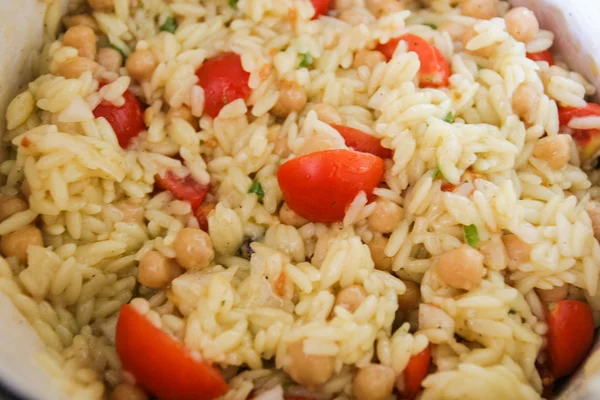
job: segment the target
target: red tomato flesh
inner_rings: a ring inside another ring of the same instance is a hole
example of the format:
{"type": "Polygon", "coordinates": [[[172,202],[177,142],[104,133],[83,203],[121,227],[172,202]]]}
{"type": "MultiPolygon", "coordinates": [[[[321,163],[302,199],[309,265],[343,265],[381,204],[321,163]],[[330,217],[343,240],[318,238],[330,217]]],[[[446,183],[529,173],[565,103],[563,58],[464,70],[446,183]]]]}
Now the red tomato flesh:
{"type": "Polygon", "coordinates": [[[330,7],[330,4],[331,0],[310,0],[312,4],[315,11],[315,13],[312,19],[316,19],[320,16],[322,15],[326,15],[330,7]]]}
{"type": "Polygon", "coordinates": [[[195,215],[197,220],[199,224],[200,229],[205,230],[203,231],[208,232],[208,215],[209,215],[211,211],[215,209],[215,205],[213,204],[203,204],[198,207],[195,211],[195,215]]]}
{"type": "Polygon", "coordinates": [[[118,107],[107,101],[102,101],[93,111],[95,118],[104,117],[112,127],[116,135],[119,145],[123,148],[127,148],[133,139],[137,137],[141,131],[145,129],[142,106],[139,100],[127,89],[123,95],[125,101],[123,105],[118,107]]]}
{"type": "Polygon", "coordinates": [[[530,59],[537,62],[540,61],[546,61],[551,66],[555,65],[555,62],[552,55],[551,55],[550,51],[547,50],[535,53],[527,53],[526,56],[530,59]]]}
{"type": "Polygon", "coordinates": [[[180,200],[189,202],[194,210],[200,207],[205,197],[209,190],[209,186],[200,184],[189,175],[184,178],[179,177],[170,172],[168,172],[163,176],[158,175],[155,177],[157,186],[162,189],[170,191],[174,197],[180,200]]]}
{"type": "Polygon", "coordinates": [[[228,388],[219,371],[207,363],[196,359],[178,342],[156,327],[145,317],[128,304],[121,308],[116,328],[116,349],[124,369],[135,377],[137,385],[163,400],[212,400],[226,393],[228,388]]]}
{"type": "Polygon", "coordinates": [[[400,398],[412,400],[415,399],[421,390],[421,383],[428,374],[429,368],[431,361],[431,352],[429,346],[423,350],[423,351],[416,355],[411,356],[407,365],[401,376],[398,379],[397,384],[397,388],[400,394],[400,398]]]}
{"type": "Polygon", "coordinates": [[[559,118],[561,126],[566,126],[572,119],[576,118],[592,116],[600,116],[600,105],[593,103],[589,103],[584,107],[579,108],[571,107],[559,107],[559,118]]]}
{"type": "Polygon", "coordinates": [[[205,61],[195,73],[199,80],[197,84],[204,89],[205,97],[205,103],[204,110],[210,117],[215,118],[223,107],[229,103],[240,98],[246,101],[250,94],[251,90],[248,85],[250,74],[243,69],[240,56],[234,53],[223,53],[205,61]]]}
{"type": "MultiPolygon", "coordinates": [[[[585,129],[583,130],[572,130],[571,135],[578,146],[580,150],[582,159],[586,160],[592,158],[600,147],[600,130],[594,129],[585,129]]],[[[575,118],[594,116],[600,116],[600,105],[593,103],[589,103],[584,107],[579,108],[569,107],[559,107],[559,116],[560,124],[563,129],[567,127],[570,121],[575,118]]]]}
{"type": "Polygon", "coordinates": [[[550,359],[551,370],[555,379],[567,376],[573,373],[586,357],[593,343],[594,337],[594,322],[591,308],[588,304],[574,300],[561,300],[556,303],[554,308],[550,310],[547,315],[548,330],[548,351],[550,359]]]}
{"type": "Polygon", "coordinates": [[[346,209],[360,191],[364,191],[369,196],[382,179],[384,168],[384,163],[382,159],[371,154],[342,149],[343,150],[330,150],[311,153],[288,161],[281,165],[278,171],[278,182],[286,202],[291,209],[301,216],[313,222],[331,223],[343,220],[346,209]]]}
{"type": "Polygon", "coordinates": [[[419,36],[411,34],[406,34],[397,38],[391,39],[388,43],[377,45],[377,50],[383,53],[389,61],[391,59],[400,41],[406,41],[408,51],[415,52],[418,56],[421,64],[420,69],[420,87],[430,87],[435,88],[448,86],[448,81],[451,74],[451,70],[450,65],[439,50],[434,46],[419,36]]]}
{"type": "Polygon", "coordinates": [[[392,150],[383,147],[380,140],[363,131],[349,127],[335,124],[330,125],[337,130],[344,139],[346,145],[356,151],[369,153],[382,158],[391,158],[393,154],[392,150]]]}

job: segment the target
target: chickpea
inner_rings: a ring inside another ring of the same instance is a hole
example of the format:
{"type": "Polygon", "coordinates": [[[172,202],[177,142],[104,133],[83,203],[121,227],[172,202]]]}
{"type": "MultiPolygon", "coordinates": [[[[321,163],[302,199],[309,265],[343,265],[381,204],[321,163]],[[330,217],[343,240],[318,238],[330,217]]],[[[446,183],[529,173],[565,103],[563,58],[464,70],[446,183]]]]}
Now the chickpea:
{"type": "Polygon", "coordinates": [[[29,208],[27,202],[18,197],[14,196],[4,197],[0,199],[0,222],[17,213],[23,211],[27,210],[29,208]]]}
{"type": "Polygon", "coordinates": [[[29,246],[43,246],[43,240],[41,231],[33,225],[29,225],[19,230],[6,234],[0,238],[0,252],[6,257],[15,257],[22,263],[26,263],[27,259],[27,250],[29,246]]]}
{"type": "Polygon", "coordinates": [[[109,400],[147,400],[148,398],[144,391],[136,386],[125,383],[121,383],[114,388],[110,395],[109,400]]]}
{"type": "Polygon", "coordinates": [[[319,119],[320,120],[327,123],[342,124],[343,120],[337,111],[334,107],[323,103],[320,103],[315,105],[312,109],[316,112],[319,119]]]}
{"type": "Polygon", "coordinates": [[[542,303],[546,304],[566,299],[569,289],[569,284],[565,283],[560,286],[556,286],[551,289],[545,289],[547,290],[536,288],[535,290],[542,303]]]}
{"type": "Polygon", "coordinates": [[[133,78],[139,81],[148,80],[150,79],[158,63],[152,51],[145,49],[138,49],[131,54],[128,58],[125,65],[129,75],[133,78]]]}
{"type": "Polygon", "coordinates": [[[329,150],[335,148],[335,144],[333,143],[333,139],[328,136],[319,135],[315,135],[306,139],[305,141],[295,154],[298,156],[320,151],[329,150]]]}
{"type": "Polygon", "coordinates": [[[280,85],[279,90],[280,94],[277,102],[271,111],[276,115],[280,117],[287,117],[290,113],[301,111],[306,104],[307,100],[306,94],[302,87],[298,83],[291,81],[283,81],[280,85]]]}
{"type": "Polygon", "coordinates": [[[515,90],[512,96],[512,107],[515,113],[526,122],[530,124],[534,122],[536,113],[541,97],[540,91],[534,84],[527,82],[522,82],[515,90]]]}
{"type": "Polygon", "coordinates": [[[388,240],[387,238],[380,234],[375,234],[372,240],[368,244],[370,250],[371,256],[375,265],[375,268],[384,271],[390,272],[392,268],[392,258],[386,256],[384,252],[385,247],[387,246],[388,240]]]}
{"type": "Polygon", "coordinates": [[[95,58],[97,48],[96,47],[96,36],[92,28],[84,25],[77,25],[68,29],[63,36],[63,45],[72,47],[78,50],[78,55],[92,60],[95,58]]]}
{"type": "Polygon", "coordinates": [[[358,10],[354,8],[349,8],[351,9],[344,10],[339,14],[338,18],[343,21],[353,26],[356,26],[362,24],[367,24],[369,21],[369,15],[358,10]]]}
{"type": "Polygon", "coordinates": [[[340,291],[337,295],[335,304],[344,308],[345,308],[352,313],[362,304],[366,297],[366,292],[362,287],[353,285],[345,288],[340,291]]]}
{"type": "Polygon", "coordinates": [[[288,345],[288,363],[283,367],[291,377],[295,381],[300,384],[309,387],[319,386],[327,382],[334,372],[334,360],[332,356],[312,355],[308,355],[304,353],[302,340],[288,345]]]}
{"type": "Polygon", "coordinates": [[[386,400],[392,393],[395,381],[395,373],[393,369],[384,365],[374,364],[369,364],[358,371],[353,380],[353,393],[357,400],[386,400]]]}
{"type": "Polygon", "coordinates": [[[489,46],[485,47],[475,50],[467,50],[467,45],[472,39],[478,35],[478,32],[471,26],[466,29],[462,37],[462,43],[464,49],[472,54],[480,57],[487,58],[493,54],[494,50],[493,46],[489,46]]]}
{"type": "Polygon", "coordinates": [[[463,244],[458,248],[445,253],[440,256],[436,265],[436,272],[447,285],[459,289],[470,290],[478,286],[482,279],[485,273],[485,269],[483,265],[483,256],[476,250],[471,247],[467,244],[463,244]]]}
{"type": "Polygon", "coordinates": [[[302,227],[303,226],[310,222],[304,218],[300,216],[288,207],[287,203],[284,203],[281,208],[279,212],[279,216],[280,220],[283,224],[290,225],[296,228],[302,227]]]}
{"type": "Polygon", "coordinates": [[[96,72],[98,65],[97,63],[87,58],[81,57],[76,57],[66,61],[59,66],[59,74],[68,79],[75,79],[79,78],[82,74],[89,71],[93,74],[96,72]]]}
{"type": "Polygon", "coordinates": [[[460,9],[462,14],[468,16],[479,19],[489,19],[493,18],[497,16],[497,0],[466,0],[461,3],[460,9]]]}
{"type": "Polygon", "coordinates": [[[372,71],[376,65],[382,62],[386,62],[386,57],[381,52],[374,50],[362,50],[357,52],[354,58],[353,64],[353,68],[358,68],[362,66],[367,66],[372,71]]]}
{"type": "Polygon", "coordinates": [[[596,201],[590,201],[587,207],[587,211],[591,221],[594,233],[594,237],[598,240],[600,240],[600,203],[596,201]]]}
{"type": "Polygon", "coordinates": [[[65,17],[64,23],[67,28],[70,28],[75,26],[80,25],[86,26],[90,28],[97,34],[102,33],[97,23],[94,18],[88,15],[84,14],[79,14],[81,15],[77,15],[69,17],[65,17]]]}
{"type": "Polygon", "coordinates": [[[144,224],[145,217],[144,216],[144,210],[141,206],[129,201],[125,200],[120,202],[115,205],[123,214],[122,222],[128,222],[140,224],[144,224]]]}
{"type": "Polygon", "coordinates": [[[111,10],[114,6],[114,0],[87,0],[88,3],[91,8],[95,10],[111,10]]]}
{"type": "Polygon", "coordinates": [[[406,291],[402,294],[398,296],[398,306],[399,310],[408,311],[418,308],[420,301],[420,289],[419,285],[411,281],[403,281],[406,287],[406,291]]]}
{"type": "Polygon", "coordinates": [[[560,135],[548,136],[540,139],[534,148],[533,155],[536,157],[546,161],[551,168],[558,171],[568,164],[570,157],[570,135],[566,134],[558,134],[560,135]]]}
{"type": "Polygon", "coordinates": [[[522,240],[514,234],[510,234],[502,237],[502,240],[508,254],[508,265],[510,269],[514,270],[522,263],[529,261],[530,254],[531,250],[531,246],[527,243],[522,240]]]}
{"type": "Polygon", "coordinates": [[[166,287],[170,284],[172,280],[181,275],[182,271],[181,269],[173,260],[169,259],[157,251],[149,251],[140,259],[138,271],[138,281],[143,285],[153,289],[161,289],[166,287]]]}
{"type": "Polygon", "coordinates": [[[388,15],[392,13],[397,12],[404,10],[404,8],[400,2],[395,0],[366,0],[366,7],[374,16],[378,18],[382,16],[388,15]]]}
{"type": "Polygon", "coordinates": [[[185,269],[201,270],[207,267],[214,257],[214,252],[210,236],[205,232],[199,229],[191,228],[183,228],[178,234],[175,240],[174,246],[176,262],[185,269]]]}
{"type": "Polygon", "coordinates": [[[122,67],[123,59],[121,54],[116,50],[108,47],[104,47],[99,50],[96,56],[96,60],[98,64],[102,66],[107,70],[113,72],[117,72],[122,67]]]}
{"type": "Polygon", "coordinates": [[[517,7],[508,11],[504,16],[508,33],[516,40],[522,42],[526,43],[532,40],[537,36],[539,29],[539,24],[537,19],[532,11],[525,7],[517,7]]]}
{"type": "Polygon", "coordinates": [[[376,203],[374,210],[367,219],[368,226],[373,230],[380,233],[391,233],[400,224],[404,217],[404,209],[392,201],[384,199],[378,199],[376,203]]]}
{"type": "Polygon", "coordinates": [[[443,23],[439,28],[439,29],[448,33],[454,42],[455,41],[460,41],[463,36],[465,32],[465,26],[455,22],[450,21],[443,23]]]}

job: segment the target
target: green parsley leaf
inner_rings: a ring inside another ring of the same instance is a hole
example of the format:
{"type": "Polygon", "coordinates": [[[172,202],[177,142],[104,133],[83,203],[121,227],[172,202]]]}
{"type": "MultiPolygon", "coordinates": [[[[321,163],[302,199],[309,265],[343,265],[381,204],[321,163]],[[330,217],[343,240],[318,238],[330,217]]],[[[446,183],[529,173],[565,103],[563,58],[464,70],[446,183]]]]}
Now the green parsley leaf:
{"type": "Polygon", "coordinates": [[[439,167],[436,167],[434,170],[433,174],[432,179],[435,179],[434,180],[441,176],[443,176],[442,175],[441,171],[439,167]]]}
{"type": "Polygon", "coordinates": [[[439,27],[435,24],[431,23],[423,23],[423,25],[428,26],[434,30],[437,30],[438,28],[439,27]]]}
{"type": "Polygon", "coordinates": [[[313,64],[314,60],[311,54],[309,53],[301,53],[299,54],[300,58],[299,67],[302,68],[306,68],[313,64]]]}
{"type": "Polygon", "coordinates": [[[480,70],[484,69],[485,68],[481,65],[479,64],[475,64],[477,65],[477,69],[480,70]]]}
{"type": "Polygon", "coordinates": [[[162,31],[166,31],[172,33],[174,33],[177,28],[177,24],[172,16],[168,16],[163,25],[160,26],[159,30],[162,31]]]}
{"type": "Polygon", "coordinates": [[[480,240],[477,230],[476,226],[474,225],[470,225],[466,226],[463,226],[464,230],[465,238],[467,242],[471,247],[475,247],[476,245],[480,240]]]}
{"type": "Polygon", "coordinates": [[[123,64],[124,64],[127,58],[127,56],[124,52],[123,50],[116,46],[112,44],[109,44],[109,47],[115,50],[121,54],[123,60],[123,64]]]}
{"type": "Polygon", "coordinates": [[[235,10],[239,9],[237,7],[238,0],[228,0],[228,3],[229,7],[235,10]]]}
{"type": "Polygon", "coordinates": [[[254,180],[251,186],[248,191],[248,193],[253,193],[257,195],[260,201],[263,199],[265,194],[263,189],[262,186],[258,180],[254,180]]]}
{"type": "Polygon", "coordinates": [[[452,123],[454,122],[454,114],[452,112],[448,112],[448,113],[443,119],[445,122],[452,123]]]}

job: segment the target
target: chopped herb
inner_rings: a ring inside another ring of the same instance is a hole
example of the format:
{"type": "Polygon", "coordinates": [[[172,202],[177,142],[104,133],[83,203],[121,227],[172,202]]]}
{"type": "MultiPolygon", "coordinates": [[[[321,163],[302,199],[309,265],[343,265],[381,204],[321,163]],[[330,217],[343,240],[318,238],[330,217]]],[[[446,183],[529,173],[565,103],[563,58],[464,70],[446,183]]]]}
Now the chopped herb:
{"type": "Polygon", "coordinates": [[[438,28],[439,27],[435,24],[431,23],[424,23],[422,24],[428,26],[434,30],[437,30],[438,28]]]}
{"type": "Polygon", "coordinates": [[[224,300],[222,300],[221,305],[222,306],[224,306],[226,301],[224,300]]]}
{"type": "Polygon", "coordinates": [[[235,10],[239,9],[237,7],[238,0],[228,0],[228,3],[229,7],[235,10]]]}
{"type": "Polygon", "coordinates": [[[264,198],[264,194],[265,194],[263,189],[262,186],[258,180],[254,180],[249,190],[248,189],[248,193],[253,193],[257,195],[260,201],[264,198]]]}
{"type": "Polygon", "coordinates": [[[454,114],[452,112],[448,112],[448,113],[443,119],[445,122],[452,123],[454,122],[454,114]]]}
{"type": "Polygon", "coordinates": [[[474,225],[467,225],[469,226],[464,226],[464,230],[465,238],[467,242],[471,247],[475,247],[479,241],[479,237],[476,226],[474,225]]]}
{"type": "Polygon", "coordinates": [[[475,64],[477,65],[477,69],[480,70],[484,69],[485,68],[481,65],[479,64],[475,64]]]}
{"type": "Polygon", "coordinates": [[[160,26],[159,30],[162,31],[166,31],[172,33],[174,33],[177,28],[177,24],[172,16],[168,16],[163,25],[160,26]]]}
{"type": "Polygon", "coordinates": [[[110,44],[109,47],[119,52],[121,55],[123,59],[123,64],[126,61],[127,57],[123,50],[116,46],[112,44],[110,44]]]}
{"type": "Polygon", "coordinates": [[[509,312],[509,314],[513,315],[517,314],[516,310],[512,309],[510,309],[509,312]]]}
{"type": "Polygon", "coordinates": [[[300,53],[300,58],[299,67],[302,68],[306,68],[313,64],[314,60],[311,54],[309,53],[300,53]]]}
{"type": "Polygon", "coordinates": [[[441,171],[439,167],[436,167],[434,170],[432,178],[433,179],[435,180],[436,179],[442,175],[441,171]]]}

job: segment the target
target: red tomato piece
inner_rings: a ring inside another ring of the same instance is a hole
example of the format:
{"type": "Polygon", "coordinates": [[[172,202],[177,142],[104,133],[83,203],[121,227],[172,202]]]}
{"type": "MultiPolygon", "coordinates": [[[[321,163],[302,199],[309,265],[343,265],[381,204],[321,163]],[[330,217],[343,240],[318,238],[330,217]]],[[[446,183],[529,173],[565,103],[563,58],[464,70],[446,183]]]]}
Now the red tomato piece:
{"type": "Polygon", "coordinates": [[[116,349],[124,369],[135,377],[137,385],[163,400],[212,400],[226,393],[228,388],[219,371],[207,363],[196,359],[181,344],[153,325],[148,319],[138,312],[130,305],[126,305],[121,308],[116,328],[116,349]]]}
{"type": "Polygon", "coordinates": [[[586,117],[591,116],[600,116],[600,105],[593,103],[589,103],[584,107],[579,108],[571,107],[559,107],[559,118],[561,126],[566,126],[574,118],[586,117]]]}
{"type": "Polygon", "coordinates": [[[422,388],[421,383],[428,374],[431,361],[431,351],[429,346],[417,355],[411,356],[407,365],[401,376],[397,378],[396,386],[400,394],[400,398],[412,400],[416,398],[422,388]]]}
{"type": "Polygon", "coordinates": [[[380,140],[360,130],[345,126],[334,124],[330,125],[337,130],[344,139],[347,146],[356,151],[369,153],[382,158],[392,158],[393,154],[392,150],[383,147],[380,140]]]}
{"type": "Polygon", "coordinates": [[[251,90],[248,85],[250,74],[243,69],[240,56],[234,53],[223,53],[205,61],[196,72],[196,76],[199,78],[198,85],[204,89],[205,97],[205,103],[204,110],[210,117],[215,118],[223,107],[229,103],[240,98],[246,101],[250,94],[251,90]]]}
{"type": "Polygon", "coordinates": [[[315,13],[312,19],[316,19],[320,16],[322,15],[326,15],[330,7],[330,4],[331,0],[310,0],[312,4],[315,11],[315,13]]]}
{"type": "MultiPolygon", "coordinates": [[[[600,130],[594,129],[589,129],[585,130],[572,130],[571,135],[578,146],[582,159],[586,160],[592,158],[600,147],[600,130]]],[[[571,119],[592,116],[600,116],[600,105],[593,103],[588,103],[585,107],[578,108],[572,107],[559,107],[559,116],[560,124],[563,129],[567,127],[571,119]]]]}
{"type": "Polygon", "coordinates": [[[567,376],[573,373],[586,357],[593,343],[594,337],[594,322],[591,308],[588,304],[574,300],[561,300],[556,303],[554,308],[547,313],[548,333],[548,351],[550,359],[551,370],[555,379],[567,376]]]}
{"type": "Polygon", "coordinates": [[[382,159],[371,154],[342,149],[343,150],[330,150],[311,153],[288,161],[281,165],[278,171],[278,182],[286,202],[291,209],[301,216],[313,222],[329,223],[343,220],[346,209],[360,191],[364,191],[369,196],[382,179],[384,168],[384,163],[382,159]]]}
{"type": "Polygon", "coordinates": [[[538,61],[546,61],[551,66],[555,65],[555,62],[552,55],[549,50],[539,52],[535,53],[527,53],[526,56],[530,59],[537,62],[538,61]]]}
{"type": "Polygon", "coordinates": [[[179,177],[170,172],[168,172],[163,176],[158,175],[155,177],[157,186],[164,190],[169,190],[173,195],[175,197],[180,200],[189,202],[195,211],[202,203],[209,190],[209,186],[200,184],[189,175],[184,178],[179,177]]]}
{"type": "Polygon", "coordinates": [[[406,41],[408,51],[417,53],[421,64],[420,69],[420,87],[431,87],[435,88],[448,86],[448,81],[451,74],[451,69],[449,63],[438,49],[421,37],[411,34],[406,34],[396,38],[392,39],[386,43],[377,45],[377,50],[381,52],[386,56],[388,60],[392,58],[397,46],[400,41],[406,41]]]}
{"type": "Polygon", "coordinates": [[[215,209],[215,205],[213,204],[203,204],[198,207],[195,211],[195,215],[197,220],[199,224],[200,229],[205,230],[203,231],[208,232],[208,215],[209,215],[211,211],[215,209]]]}
{"type": "Polygon", "coordinates": [[[123,95],[125,101],[123,105],[118,107],[107,101],[103,101],[92,111],[96,118],[104,117],[112,127],[115,133],[120,146],[127,149],[133,139],[138,136],[140,132],[144,130],[145,126],[143,118],[143,109],[139,100],[127,89],[123,95]]]}

